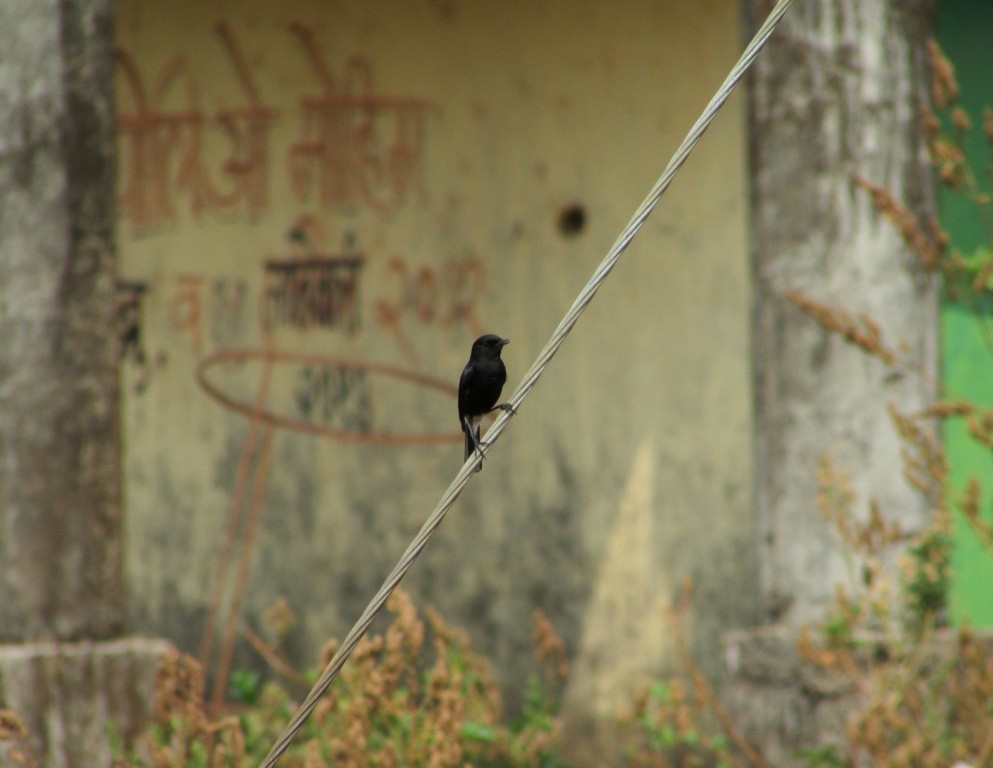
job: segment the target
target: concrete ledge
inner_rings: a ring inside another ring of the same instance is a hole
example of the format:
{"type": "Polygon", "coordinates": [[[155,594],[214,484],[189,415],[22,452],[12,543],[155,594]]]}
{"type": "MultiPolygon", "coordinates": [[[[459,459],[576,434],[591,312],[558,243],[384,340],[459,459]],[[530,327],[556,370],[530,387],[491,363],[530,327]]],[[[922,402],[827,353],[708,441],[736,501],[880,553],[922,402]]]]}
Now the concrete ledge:
{"type": "MultiPolygon", "coordinates": [[[[0,705],[15,712],[27,726],[32,754],[44,768],[89,768],[111,765],[109,726],[127,742],[133,741],[147,724],[153,708],[155,675],[159,659],[171,646],[167,641],[137,637],[127,637],[110,641],[69,643],[47,642],[0,645],[0,705]]],[[[6,765],[6,747],[0,749],[0,766],[6,765]]]]}
{"type": "MultiPolygon", "coordinates": [[[[780,768],[799,768],[808,762],[798,754],[803,750],[846,745],[847,723],[865,699],[871,666],[888,660],[888,650],[882,636],[866,633],[858,636],[858,666],[867,673],[859,682],[860,692],[849,677],[829,673],[815,663],[802,659],[797,646],[797,630],[778,625],[747,630],[736,630],[725,634],[725,660],[729,671],[721,688],[721,699],[738,731],[773,766],[780,768]]],[[[927,646],[915,650],[914,661],[919,671],[929,671],[958,658],[961,653],[957,631],[944,629],[929,638],[927,646]]],[[[984,650],[983,658],[993,657],[993,633],[983,631],[972,635],[984,650]]]]}
{"type": "Polygon", "coordinates": [[[815,665],[801,659],[797,646],[797,631],[786,627],[771,626],[756,629],[731,631],[725,635],[725,658],[729,673],[721,692],[721,699],[739,731],[771,765],[783,768],[803,765],[804,761],[798,755],[798,751],[844,742],[846,719],[855,702],[854,691],[839,678],[829,675],[815,665]]]}

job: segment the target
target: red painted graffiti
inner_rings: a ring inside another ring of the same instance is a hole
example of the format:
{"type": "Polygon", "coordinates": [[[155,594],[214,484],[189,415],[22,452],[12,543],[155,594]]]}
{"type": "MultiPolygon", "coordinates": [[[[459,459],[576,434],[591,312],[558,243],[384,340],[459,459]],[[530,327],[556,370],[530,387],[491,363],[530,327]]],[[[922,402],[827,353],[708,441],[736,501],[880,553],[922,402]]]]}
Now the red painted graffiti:
{"type": "Polygon", "coordinates": [[[346,209],[366,205],[380,212],[393,211],[409,194],[423,194],[424,119],[432,104],[426,100],[375,94],[371,66],[366,59],[355,55],[347,61],[340,81],[333,76],[312,31],[301,23],[292,23],[289,29],[300,41],[322,89],[319,94],[302,97],[299,102],[301,121],[300,137],[289,148],[289,169],[293,191],[301,199],[307,199],[316,187],[321,205],[346,209]]]}
{"type": "Polygon", "coordinates": [[[122,175],[118,204],[119,213],[126,216],[138,235],[146,232],[161,224],[175,220],[179,194],[185,191],[190,212],[196,217],[209,210],[241,210],[253,217],[267,210],[269,195],[269,129],[276,112],[262,103],[241,50],[227,26],[220,23],[214,28],[231,60],[246,100],[246,105],[217,111],[209,120],[199,106],[199,93],[191,67],[183,56],[172,57],[157,73],[150,89],[145,84],[133,55],[122,49],[115,51],[116,63],[126,82],[129,107],[121,110],[117,119],[122,175]],[[204,147],[207,130],[222,136],[229,148],[221,160],[218,175],[227,185],[216,183],[208,172],[204,147]]]}
{"type": "Polygon", "coordinates": [[[434,325],[443,329],[455,324],[462,324],[473,334],[481,333],[481,325],[475,313],[476,303],[484,291],[486,275],[484,265],[474,254],[446,260],[439,268],[424,266],[413,268],[400,257],[391,258],[386,266],[389,292],[374,301],[376,322],[393,335],[404,354],[412,361],[418,360],[406,329],[409,323],[415,322],[421,325],[434,325]]]}

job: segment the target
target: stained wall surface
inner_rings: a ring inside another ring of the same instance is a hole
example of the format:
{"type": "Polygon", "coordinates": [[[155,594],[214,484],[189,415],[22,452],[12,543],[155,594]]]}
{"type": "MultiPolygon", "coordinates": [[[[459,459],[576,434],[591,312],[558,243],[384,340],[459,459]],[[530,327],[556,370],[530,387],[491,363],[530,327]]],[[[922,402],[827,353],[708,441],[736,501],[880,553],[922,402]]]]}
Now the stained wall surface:
{"type": "MultiPolygon", "coordinates": [[[[168,636],[197,653],[222,565],[229,561],[218,626],[243,585],[242,620],[263,633],[265,609],[283,597],[298,617],[284,645],[297,664],[312,664],[325,638],[344,635],[461,465],[454,387],[474,337],[486,331],[508,336],[509,394],[741,51],[739,4],[733,0],[503,3],[445,0],[392,3],[118,0],[117,61],[120,276],[125,285],[124,439],[127,576],[131,628],[168,636]],[[241,579],[238,546],[227,561],[224,542],[232,525],[239,543],[253,538],[241,579]]],[[[651,674],[674,663],[664,614],[689,578],[697,590],[685,625],[704,668],[714,668],[719,631],[755,620],[754,524],[750,510],[749,291],[745,233],[743,99],[738,95],[722,113],[404,583],[419,604],[433,604],[468,631],[514,696],[531,664],[531,613],[540,607],[566,639],[574,663],[568,696],[576,712],[607,713],[651,674]]],[[[242,647],[239,662],[261,663],[242,647]]]]}

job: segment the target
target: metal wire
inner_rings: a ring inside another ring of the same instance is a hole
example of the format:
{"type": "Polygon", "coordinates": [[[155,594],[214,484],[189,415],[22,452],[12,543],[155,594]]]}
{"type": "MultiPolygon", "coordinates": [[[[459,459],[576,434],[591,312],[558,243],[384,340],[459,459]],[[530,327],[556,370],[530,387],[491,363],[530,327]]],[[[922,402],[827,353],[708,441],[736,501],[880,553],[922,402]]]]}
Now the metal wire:
{"type": "MultiPolygon", "coordinates": [[[[640,206],[561,321],[508,402],[516,410],[527,396],[599,288],[669,186],[675,175],[781,20],[793,0],[779,0],[669,162],[661,176],[640,206]]],[[[505,428],[512,414],[503,411],[487,432],[480,452],[474,452],[464,464],[394,568],[348,634],[314,686],[259,767],[271,768],[287,748],[328,688],[375,617],[385,604],[473,475],[476,467],[505,428]]]]}

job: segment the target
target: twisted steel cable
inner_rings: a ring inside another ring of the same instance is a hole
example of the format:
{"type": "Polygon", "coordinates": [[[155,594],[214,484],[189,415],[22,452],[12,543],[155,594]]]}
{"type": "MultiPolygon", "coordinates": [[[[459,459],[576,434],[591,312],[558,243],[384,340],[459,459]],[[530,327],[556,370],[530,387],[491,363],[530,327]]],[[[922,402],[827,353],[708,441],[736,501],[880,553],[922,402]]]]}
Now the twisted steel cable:
{"type": "MultiPolygon", "coordinates": [[[[515,411],[525,399],[622,254],[640,229],[705,131],[753,62],[758,53],[780,22],[793,0],[779,0],[671,159],[660,177],[565,315],[508,401],[515,411]]],[[[396,565],[350,631],[310,692],[259,767],[271,768],[285,751],[330,685],[375,617],[385,604],[473,475],[476,467],[505,428],[512,414],[503,411],[487,432],[480,452],[474,452],[464,464],[396,565]]]]}

